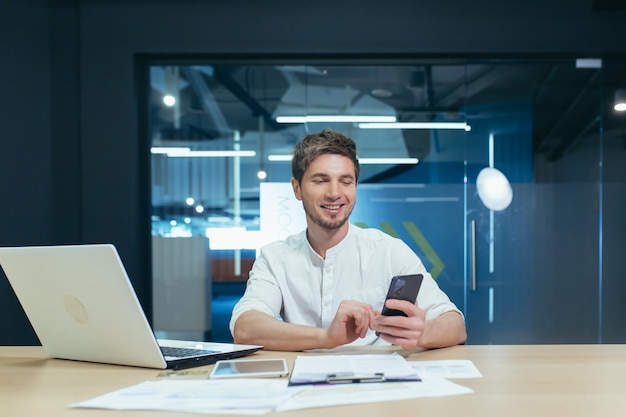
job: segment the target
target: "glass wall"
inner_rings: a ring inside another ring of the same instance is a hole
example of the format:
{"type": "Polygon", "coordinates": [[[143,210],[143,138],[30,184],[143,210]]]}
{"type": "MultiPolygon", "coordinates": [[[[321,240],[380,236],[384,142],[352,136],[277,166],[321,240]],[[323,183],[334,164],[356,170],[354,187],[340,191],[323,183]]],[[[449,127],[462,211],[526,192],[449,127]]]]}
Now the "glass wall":
{"type": "Polygon", "coordinates": [[[470,343],[589,343],[626,340],[626,331],[618,324],[619,292],[624,293],[615,260],[624,242],[624,178],[624,115],[613,111],[614,92],[626,85],[623,61],[571,60],[411,60],[381,63],[301,62],[191,62],[150,66],[149,132],[151,136],[154,322],[155,330],[229,341],[227,325],[231,307],[243,292],[247,274],[261,245],[305,228],[303,214],[290,189],[290,155],[294,144],[308,133],[331,127],[355,139],[362,168],[357,204],[350,221],[362,227],[374,227],[401,238],[417,252],[437,282],[466,315],[470,343]]]}

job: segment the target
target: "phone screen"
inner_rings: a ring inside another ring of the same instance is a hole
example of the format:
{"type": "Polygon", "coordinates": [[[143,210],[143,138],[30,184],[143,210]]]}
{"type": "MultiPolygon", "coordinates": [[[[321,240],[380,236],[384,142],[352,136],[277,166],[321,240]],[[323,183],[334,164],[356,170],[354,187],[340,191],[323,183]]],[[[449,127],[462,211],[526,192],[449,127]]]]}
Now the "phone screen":
{"type": "MultiPolygon", "coordinates": [[[[423,278],[423,274],[415,274],[411,275],[396,276],[392,278],[385,302],[388,299],[397,299],[409,301],[415,303],[423,278]]],[[[387,308],[384,305],[381,314],[390,316],[399,315],[406,315],[401,311],[387,308]]]]}

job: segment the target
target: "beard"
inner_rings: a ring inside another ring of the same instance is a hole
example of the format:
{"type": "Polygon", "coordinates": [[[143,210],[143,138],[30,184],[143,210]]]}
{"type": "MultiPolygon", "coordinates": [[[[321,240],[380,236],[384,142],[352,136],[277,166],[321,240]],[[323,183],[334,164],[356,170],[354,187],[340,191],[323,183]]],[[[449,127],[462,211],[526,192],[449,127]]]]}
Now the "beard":
{"type": "Polygon", "coordinates": [[[317,207],[310,207],[305,203],[303,201],[303,207],[307,218],[317,225],[325,229],[332,230],[341,228],[348,220],[350,215],[352,211],[352,208],[348,211],[336,216],[332,216],[328,218],[325,218],[318,214],[315,209],[317,207]]]}

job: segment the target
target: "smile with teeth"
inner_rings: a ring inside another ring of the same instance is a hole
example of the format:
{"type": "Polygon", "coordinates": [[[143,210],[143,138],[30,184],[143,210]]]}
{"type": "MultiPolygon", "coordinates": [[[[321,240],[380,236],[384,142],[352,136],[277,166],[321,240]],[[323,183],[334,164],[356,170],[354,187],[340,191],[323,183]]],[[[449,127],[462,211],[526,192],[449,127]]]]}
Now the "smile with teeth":
{"type": "Polygon", "coordinates": [[[329,210],[337,210],[341,208],[343,206],[341,205],[322,205],[323,208],[329,210]]]}

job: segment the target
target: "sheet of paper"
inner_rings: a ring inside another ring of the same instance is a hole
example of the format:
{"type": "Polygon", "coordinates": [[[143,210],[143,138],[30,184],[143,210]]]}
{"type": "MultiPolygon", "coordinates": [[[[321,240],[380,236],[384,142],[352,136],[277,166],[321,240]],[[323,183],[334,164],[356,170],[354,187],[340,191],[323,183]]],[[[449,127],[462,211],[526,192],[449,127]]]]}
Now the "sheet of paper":
{"type": "Polygon", "coordinates": [[[283,403],[292,395],[298,392],[299,388],[287,388],[287,379],[242,379],[233,380],[170,380],[148,381],[85,401],[70,405],[74,408],[96,408],[120,410],[153,410],[207,413],[260,415],[275,409],[278,405],[283,403]]]}
{"type": "Polygon", "coordinates": [[[408,362],[417,372],[421,376],[435,376],[445,378],[479,378],[483,376],[471,360],[437,360],[435,361],[410,361],[408,362]]]}
{"type": "Polygon", "coordinates": [[[183,412],[252,415],[261,415],[271,411],[281,411],[349,404],[370,403],[424,397],[437,397],[473,393],[471,389],[452,382],[444,378],[473,378],[482,376],[471,361],[459,360],[427,361],[416,361],[408,362],[398,355],[349,355],[350,362],[344,355],[306,357],[300,364],[305,371],[320,370],[314,367],[319,360],[323,366],[336,370],[356,369],[360,372],[374,372],[383,368],[388,373],[395,374],[407,372],[404,366],[408,366],[412,373],[419,372],[422,381],[347,384],[331,385],[303,385],[289,388],[287,379],[245,378],[231,380],[185,379],[167,378],[145,382],[71,405],[72,408],[95,408],[119,410],[154,410],[183,412]],[[309,358],[321,358],[309,362],[309,358]]]}
{"type": "Polygon", "coordinates": [[[298,356],[295,360],[290,382],[296,384],[304,383],[325,382],[328,375],[345,375],[366,376],[383,373],[386,379],[398,379],[403,380],[418,379],[418,374],[401,355],[395,354],[334,355],[306,356],[298,356]]]}
{"type": "Polygon", "coordinates": [[[276,411],[282,411],[350,404],[358,404],[389,401],[423,397],[438,397],[473,393],[471,389],[454,383],[443,378],[433,377],[425,377],[419,382],[395,382],[356,384],[326,385],[308,385],[306,389],[300,391],[278,406],[276,411]]]}

